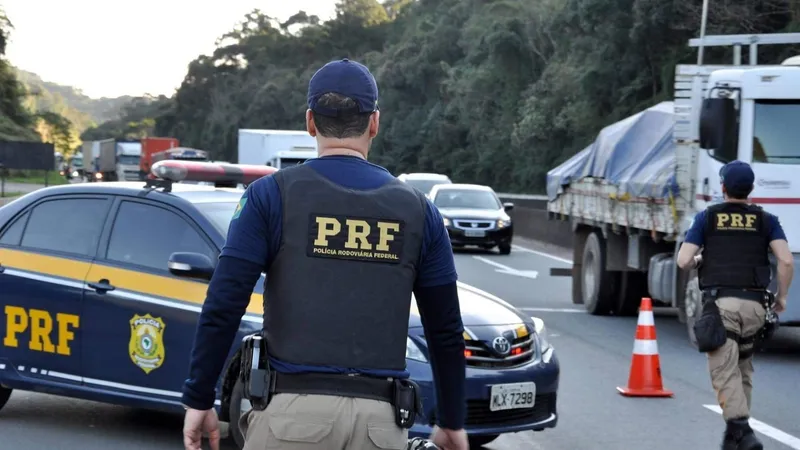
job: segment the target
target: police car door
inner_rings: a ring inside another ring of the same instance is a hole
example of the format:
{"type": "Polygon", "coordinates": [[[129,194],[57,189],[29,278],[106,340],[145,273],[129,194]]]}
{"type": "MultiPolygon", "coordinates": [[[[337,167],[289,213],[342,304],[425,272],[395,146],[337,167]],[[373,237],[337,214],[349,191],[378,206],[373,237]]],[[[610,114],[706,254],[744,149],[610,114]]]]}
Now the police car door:
{"type": "Polygon", "coordinates": [[[0,307],[4,316],[0,324],[0,381],[12,379],[37,378],[57,383],[80,384],[82,373],[82,331],[86,323],[81,313],[85,279],[97,250],[100,234],[112,202],[108,196],[49,196],[20,212],[4,227],[0,236],[0,307]]]}
{"type": "Polygon", "coordinates": [[[97,261],[92,266],[86,280],[96,287],[85,298],[84,356],[86,376],[112,390],[177,401],[185,378],[197,319],[207,288],[207,282],[189,280],[171,275],[168,269],[168,258],[174,252],[191,252],[204,254],[216,262],[218,252],[198,226],[185,214],[165,204],[132,198],[119,198],[112,211],[113,223],[104,230],[97,261]]]}

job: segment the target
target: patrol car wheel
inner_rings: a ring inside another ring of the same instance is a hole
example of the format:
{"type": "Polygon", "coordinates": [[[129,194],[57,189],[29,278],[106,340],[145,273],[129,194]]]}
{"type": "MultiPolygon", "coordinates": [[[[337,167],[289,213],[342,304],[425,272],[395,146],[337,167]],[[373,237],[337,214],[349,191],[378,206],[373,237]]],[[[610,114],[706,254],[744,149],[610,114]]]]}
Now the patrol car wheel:
{"type": "Polygon", "coordinates": [[[5,405],[9,399],[12,392],[12,389],[0,386],[0,409],[2,409],[5,405]]]}
{"type": "Polygon", "coordinates": [[[474,449],[480,448],[482,446],[488,444],[496,439],[500,435],[483,435],[479,436],[472,436],[468,437],[469,448],[474,449]]]}
{"type": "Polygon", "coordinates": [[[584,248],[581,267],[581,276],[583,304],[588,312],[593,315],[606,315],[613,311],[621,273],[606,271],[606,253],[605,242],[598,232],[593,232],[588,235],[584,248]]]}
{"type": "Polygon", "coordinates": [[[687,332],[690,344],[695,348],[698,347],[694,331],[694,327],[697,317],[699,317],[702,311],[701,291],[700,290],[698,277],[696,271],[693,271],[687,284],[685,293],[684,304],[686,319],[687,332]]]}
{"type": "Polygon", "coordinates": [[[250,402],[244,398],[244,385],[238,378],[231,392],[231,397],[229,405],[229,433],[239,450],[244,449],[245,438],[239,426],[239,420],[251,407],[250,402]]]}

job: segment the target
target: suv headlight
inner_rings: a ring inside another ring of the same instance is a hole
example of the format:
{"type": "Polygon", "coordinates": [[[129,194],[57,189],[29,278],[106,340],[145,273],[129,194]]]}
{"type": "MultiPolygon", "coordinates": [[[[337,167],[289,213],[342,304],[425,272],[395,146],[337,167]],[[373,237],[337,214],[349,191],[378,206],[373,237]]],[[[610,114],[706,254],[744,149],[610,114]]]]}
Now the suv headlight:
{"type": "Polygon", "coordinates": [[[420,362],[427,363],[427,359],[420,349],[418,345],[409,337],[407,337],[406,350],[406,358],[409,359],[415,360],[420,362]]]}
{"type": "Polygon", "coordinates": [[[443,222],[445,227],[449,227],[452,226],[452,222],[449,218],[443,217],[443,222]]]}
{"type": "Polygon", "coordinates": [[[511,222],[509,218],[509,220],[507,220],[499,219],[496,224],[497,228],[503,228],[509,226],[511,222]]]}

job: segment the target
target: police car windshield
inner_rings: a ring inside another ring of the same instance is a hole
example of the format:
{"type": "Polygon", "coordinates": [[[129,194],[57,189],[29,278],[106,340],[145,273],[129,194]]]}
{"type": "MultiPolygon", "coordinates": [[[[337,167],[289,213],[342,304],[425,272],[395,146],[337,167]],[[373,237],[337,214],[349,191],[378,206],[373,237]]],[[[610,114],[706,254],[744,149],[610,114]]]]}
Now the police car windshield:
{"type": "Polygon", "coordinates": [[[503,207],[493,192],[478,190],[466,190],[446,189],[438,192],[434,200],[434,204],[439,208],[454,208],[477,209],[499,209],[503,207]]]}
{"type": "Polygon", "coordinates": [[[223,236],[227,236],[230,223],[239,200],[227,202],[197,203],[195,205],[199,211],[209,219],[217,229],[221,231],[223,236]]]}

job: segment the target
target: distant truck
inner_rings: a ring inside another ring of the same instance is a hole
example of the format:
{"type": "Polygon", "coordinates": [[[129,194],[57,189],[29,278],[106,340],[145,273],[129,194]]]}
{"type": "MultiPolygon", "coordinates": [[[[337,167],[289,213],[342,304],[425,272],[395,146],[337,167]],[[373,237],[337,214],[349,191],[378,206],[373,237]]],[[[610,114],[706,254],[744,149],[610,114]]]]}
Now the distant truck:
{"type": "Polygon", "coordinates": [[[87,141],[82,143],[82,150],[84,169],[84,175],[87,181],[92,183],[97,175],[96,172],[99,161],[101,141],[87,141]]]}
{"type": "Polygon", "coordinates": [[[150,173],[152,162],[152,156],[157,153],[162,152],[169,149],[176,148],[180,146],[178,139],[169,137],[149,137],[141,139],[141,155],[139,163],[139,180],[145,180],[150,173]]]}
{"type": "Polygon", "coordinates": [[[317,156],[317,148],[316,139],[309,135],[307,131],[291,130],[268,130],[240,129],[238,135],[238,164],[269,165],[279,169],[302,163],[306,160],[317,156]]]}
{"type": "MultiPolygon", "coordinates": [[[[177,147],[153,154],[151,159],[153,164],[165,160],[175,160],[198,161],[208,162],[208,151],[185,147],[177,147]]],[[[147,176],[152,179],[152,173],[147,176]]]]}
{"type": "Polygon", "coordinates": [[[140,161],[142,148],[142,144],[138,141],[123,142],[117,141],[115,150],[116,156],[116,166],[115,181],[135,181],[140,180],[140,161]]]}
{"type": "MultiPolygon", "coordinates": [[[[757,46],[769,44],[800,44],[800,33],[755,35],[713,36],[690,40],[690,46],[734,46],[734,65],[677,65],[675,81],[675,101],[661,103],[603,129],[591,145],[547,174],[548,211],[551,219],[568,220],[574,233],[572,280],[572,300],[592,314],[634,315],[642,297],[651,297],[658,305],[676,308],[680,322],[686,323],[690,343],[697,345],[692,328],[701,310],[701,295],[696,271],[685,272],[676,268],[677,253],[696,213],[723,200],[720,184],[720,168],[729,161],[741,160],[752,164],[757,179],[750,200],[780,218],[796,261],[800,260],[800,227],[795,225],[800,217],[800,185],[796,177],[800,154],[800,60],[788,59],[780,65],[757,65],[757,46]],[[741,65],[741,46],[750,45],[749,66],[741,65]]],[[[800,290],[792,289],[786,310],[779,317],[782,325],[800,326],[800,290]]],[[[795,280],[800,274],[800,263],[795,262],[795,280]]],[[[775,276],[769,290],[776,292],[775,276]]],[[[776,274],[774,255],[769,255],[776,274]]]]}

